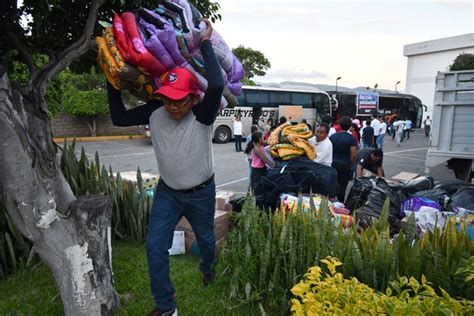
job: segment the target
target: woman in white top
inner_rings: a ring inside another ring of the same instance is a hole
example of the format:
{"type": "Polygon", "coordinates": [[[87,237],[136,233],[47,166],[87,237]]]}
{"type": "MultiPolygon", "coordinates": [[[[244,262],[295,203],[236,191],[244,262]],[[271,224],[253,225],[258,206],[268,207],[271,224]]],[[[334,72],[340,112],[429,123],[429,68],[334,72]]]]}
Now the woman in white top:
{"type": "Polygon", "coordinates": [[[400,119],[394,123],[395,133],[395,139],[397,143],[397,147],[400,147],[401,145],[403,133],[403,130],[405,125],[405,121],[401,119],[400,119]]]}
{"type": "Polygon", "coordinates": [[[233,120],[233,131],[234,135],[235,145],[236,152],[242,152],[242,123],[240,117],[240,115],[236,115],[233,120]]]}

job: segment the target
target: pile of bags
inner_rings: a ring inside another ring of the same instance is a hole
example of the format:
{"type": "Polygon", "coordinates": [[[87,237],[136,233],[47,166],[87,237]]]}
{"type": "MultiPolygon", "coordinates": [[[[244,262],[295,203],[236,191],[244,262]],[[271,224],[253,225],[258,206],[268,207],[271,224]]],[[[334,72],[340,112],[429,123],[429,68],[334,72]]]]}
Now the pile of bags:
{"type": "Polygon", "coordinates": [[[284,160],[289,160],[296,157],[305,156],[312,161],[316,158],[316,153],[313,147],[307,140],[313,136],[313,133],[311,132],[306,124],[293,125],[289,122],[286,122],[275,129],[270,136],[268,141],[270,146],[270,152],[272,157],[284,160]]]}
{"type": "Polygon", "coordinates": [[[404,182],[394,183],[387,183],[384,179],[364,177],[356,179],[345,202],[346,207],[353,211],[357,219],[358,225],[364,228],[374,223],[380,216],[385,199],[390,197],[389,222],[392,234],[398,233],[403,223],[413,213],[417,223],[417,231],[419,235],[429,231],[433,231],[437,225],[442,231],[448,218],[455,218],[458,223],[463,222],[467,224],[471,236],[474,240],[474,186],[459,182],[449,183],[435,183],[432,177],[426,176],[404,182]]]}
{"type": "MultiPolygon", "coordinates": [[[[320,210],[321,202],[323,197],[321,195],[317,194],[312,197],[307,196],[303,196],[299,197],[289,194],[280,194],[280,205],[278,209],[279,212],[290,213],[296,212],[300,207],[302,211],[306,213],[311,211],[311,207],[310,200],[312,199],[316,211],[319,212],[320,210]]],[[[352,225],[352,218],[350,210],[345,207],[343,203],[337,202],[333,202],[329,200],[328,203],[328,208],[329,212],[336,223],[341,223],[346,229],[352,225]]]]}
{"type": "Polygon", "coordinates": [[[274,168],[268,171],[267,175],[260,180],[257,184],[254,191],[256,197],[257,205],[262,208],[274,210],[278,208],[279,196],[284,193],[296,195],[303,193],[317,193],[332,198],[336,196],[338,191],[337,172],[334,168],[321,164],[315,162],[305,157],[295,157],[282,164],[279,164],[274,168]]]}
{"type": "MultiPolygon", "coordinates": [[[[116,89],[121,90],[127,89],[137,97],[145,101],[159,98],[155,92],[161,85],[168,71],[176,67],[183,67],[188,69],[196,75],[199,81],[200,94],[202,99],[207,88],[207,80],[199,44],[206,29],[206,24],[201,20],[202,16],[199,11],[185,0],[167,0],[152,11],[142,7],[134,12],[125,12],[120,15],[115,12],[112,26],[104,29],[102,37],[97,37],[96,42],[98,46],[98,62],[107,79],[116,89]]],[[[237,105],[237,97],[242,91],[242,85],[241,81],[245,73],[242,65],[229,48],[217,31],[213,30],[210,40],[220,64],[226,85],[221,102],[221,108],[237,105]]]]}

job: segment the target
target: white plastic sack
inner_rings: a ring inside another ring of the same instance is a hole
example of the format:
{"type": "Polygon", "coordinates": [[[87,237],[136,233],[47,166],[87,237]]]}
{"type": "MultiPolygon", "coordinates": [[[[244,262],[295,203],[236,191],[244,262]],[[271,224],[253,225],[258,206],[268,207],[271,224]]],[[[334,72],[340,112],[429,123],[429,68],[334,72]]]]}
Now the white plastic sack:
{"type": "Polygon", "coordinates": [[[415,214],[417,225],[418,230],[421,235],[425,233],[429,230],[429,231],[434,232],[434,229],[437,225],[440,229],[441,234],[444,229],[446,223],[446,219],[439,210],[431,207],[423,206],[415,214]]]}
{"type": "Polygon", "coordinates": [[[185,254],[185,232],[183,231],[174,231],[173,241],[172,246],[169,250],[169,255],[176,255],[185,254]]]}

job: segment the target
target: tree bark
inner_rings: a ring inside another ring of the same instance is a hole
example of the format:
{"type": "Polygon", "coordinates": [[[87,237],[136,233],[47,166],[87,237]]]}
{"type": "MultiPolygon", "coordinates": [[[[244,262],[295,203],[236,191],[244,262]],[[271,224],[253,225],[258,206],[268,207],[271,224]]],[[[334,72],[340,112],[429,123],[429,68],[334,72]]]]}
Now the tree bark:
{"type": "Polygon", "coordinates": [[[96,137],[97,135],[96,120],[96,116],[91,116],[93,117],[86,117],[86,123],[88,127],[92,137],[96,137]]]}
{"type": "Polygon", "coordinates": [[[53,142],[49,120],[43,110],[45,105],[38,105],[36,96],[22,94],[11,87],[5,71],[0,78],[0,124],[2,131],[2,137],[0,143],[0,192],[4,195],[8,214],[21,233],[32,242],[38,254],[51,270],[60,289],[65,315],[109,315],[119,306],[118,296],[113,286],[111,259],[111,211],[112,203],[109,197],[101,196],[92,196],[76,199],[60,170],[57,158],[56,146],[53,142]]]}

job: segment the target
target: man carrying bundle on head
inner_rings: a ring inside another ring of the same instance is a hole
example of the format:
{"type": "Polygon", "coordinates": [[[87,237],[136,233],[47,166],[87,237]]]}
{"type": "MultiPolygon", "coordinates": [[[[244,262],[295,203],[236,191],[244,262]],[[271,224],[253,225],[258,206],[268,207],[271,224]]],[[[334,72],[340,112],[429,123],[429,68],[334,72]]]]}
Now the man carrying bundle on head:
{"type": "Polygon", "coordinates": [[[175,226],[183,215],[189,221],[197,238],[201,256],[200,269],[203,274],[203,285],[207,286],[214,281],[215,249],[214,221],[215,205],[215,189],[212,144],[212,126],[217,116],[224,86],[222,72],[210,41],[212,27],[209,21],[205,20],[207,28],[200,42],[200,48],[204,59],[208,85],[204,98],[199,102],[198,78],[186,68],[175,68],[169,71],[161,87],[157,91],[163,101],[151,101],[146,104],[126,111],[120,93],[108,83],[109,104],[113,123],[118,126],[149,125],[160,176],[160,180],[156,188],[153,204],[150,216],[146,246],[152,292],[157,306],[149,315],[176,315],[175,291],[169,278],[169,258],[168,249],[171,248],[175,226]]]}

